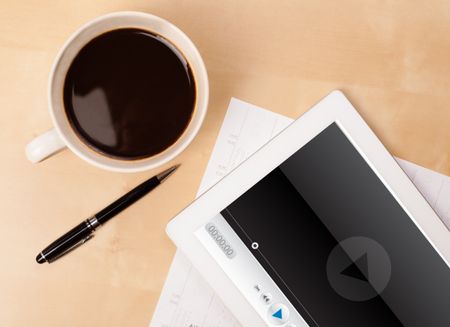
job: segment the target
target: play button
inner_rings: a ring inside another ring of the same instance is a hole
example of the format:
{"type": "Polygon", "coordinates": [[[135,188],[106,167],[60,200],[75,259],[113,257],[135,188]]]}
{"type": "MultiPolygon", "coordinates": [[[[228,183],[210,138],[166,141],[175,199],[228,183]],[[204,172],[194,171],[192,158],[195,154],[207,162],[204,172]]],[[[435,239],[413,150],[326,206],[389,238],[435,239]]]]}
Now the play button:
{"type": "Polygon", "coordinates": [[[391,265],[389,257],[386,251],[378,242],[366,237],[350,237],[340,242],[330,253],[327,263],[327,276],[330,284],[335,291],[341,296],[352,301],[366,301],[376,296],[382,292],[389,282],[391,271],[391,265]]]}
{"type": "Polygon", "coordinates": [[[268,312],[268,318],[270,322],[277,325],[281,325],[287,322],[289,317],[289,312],[288,308],[284,305],[280,303],[276,303],[269,307],[268,312]]]}
{"type": "Polygon", "coordinates": [[[365,253],[360,257],[356,260],[356,261],[352,263],[341,272],[341,274],[350,277],[366,282],[369,282],[368,277],[368,272],[367,253],[365,253]]]}
{"type": "Polygon", "coordinates": [[[272,317],[274,317],[278,319],[282,319],[282,310],[280,309],[277,311],[273,314],[272,313],[272,317]]]}

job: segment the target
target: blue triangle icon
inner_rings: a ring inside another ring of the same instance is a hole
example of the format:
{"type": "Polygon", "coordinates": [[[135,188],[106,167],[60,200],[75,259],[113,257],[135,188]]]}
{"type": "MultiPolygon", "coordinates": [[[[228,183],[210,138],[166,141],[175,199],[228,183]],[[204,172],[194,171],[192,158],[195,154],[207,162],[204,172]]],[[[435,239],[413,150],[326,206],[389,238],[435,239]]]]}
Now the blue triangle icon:
{"type": "Polygon", "coordinates": [[[279,319],[282,319],[282,309],[279,309],[279,310],[275,312],[272,316],[279,319]]]}

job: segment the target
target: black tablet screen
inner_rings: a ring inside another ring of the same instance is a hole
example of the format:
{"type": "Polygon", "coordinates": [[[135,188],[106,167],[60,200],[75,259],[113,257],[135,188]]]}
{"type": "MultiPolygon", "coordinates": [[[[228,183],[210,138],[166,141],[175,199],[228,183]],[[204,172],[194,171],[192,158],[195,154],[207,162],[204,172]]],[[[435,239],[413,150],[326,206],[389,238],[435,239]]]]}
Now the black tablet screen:
{"type": "Polygon", "coordinates": [[[332,124],[316,137],[221,212],[223,216],[310,326],[450,326],[450,269],[336,124],[332,124]],[[251,244],[257,244],[258,248],[254,250],[251,244]]]}

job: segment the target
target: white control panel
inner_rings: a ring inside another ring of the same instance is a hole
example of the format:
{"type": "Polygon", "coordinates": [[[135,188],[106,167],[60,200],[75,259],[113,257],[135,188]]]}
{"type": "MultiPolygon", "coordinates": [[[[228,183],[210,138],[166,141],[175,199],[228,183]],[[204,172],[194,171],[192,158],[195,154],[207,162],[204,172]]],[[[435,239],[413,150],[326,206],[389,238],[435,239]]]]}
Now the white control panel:
{"type": "MultiPolygon", "coordinates": [[[[245,245],[219,213],[204,226],[196,231],[195,235],[205,247],[210,254],[223,268],[228,277],[236,284],[243,294],[263,320],[270,326],[297,327],[309,326],[293,306],[245,245]]],[[[252,249],[257,250],[258,244],[252,244],[252,249]]]]}

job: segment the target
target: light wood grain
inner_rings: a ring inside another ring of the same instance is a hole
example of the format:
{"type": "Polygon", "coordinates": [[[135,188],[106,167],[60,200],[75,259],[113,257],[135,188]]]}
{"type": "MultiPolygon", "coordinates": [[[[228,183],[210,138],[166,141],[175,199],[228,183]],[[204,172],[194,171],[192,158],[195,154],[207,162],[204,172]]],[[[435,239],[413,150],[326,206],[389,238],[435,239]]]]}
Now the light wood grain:
{"type": "Polygon", "coordinates": [[[0,4],[0,137],[2,156],[0,161],[1,181],[0,250],[2,261],[0,272],[0,326],[146,326],[150,320],[175,249],[163,231],[168,220],[193,200],[230,98],[234,96],[291,117],[297,117],[332,89],[343,90],[391,152],[395,155],[446,174],[450,171],[450,1],[338,1],[182,0],[127,1],[95,0],[62,1],[36,0],[20,1],[2,0],[0,4]],[[46,98],[48,73],[57,50],[76,28],[98,15],[119,10],[138,10],[158,15],[176,24],[192,38],[204,57],[209,73],[211,88],[209,112],[202,130],[193,143],[176,161],[183,164],[179,171],[164,185],[109,223],[85,246],[52,265],[37,265],[34,260],[38,251],[56,236],[154,173],[155,171],[131,175],[106,172],[90,166],[67,150],[38,165],[29,164],[24,155],[24,147],[28,141],[51,127],[46,98]]]}

